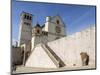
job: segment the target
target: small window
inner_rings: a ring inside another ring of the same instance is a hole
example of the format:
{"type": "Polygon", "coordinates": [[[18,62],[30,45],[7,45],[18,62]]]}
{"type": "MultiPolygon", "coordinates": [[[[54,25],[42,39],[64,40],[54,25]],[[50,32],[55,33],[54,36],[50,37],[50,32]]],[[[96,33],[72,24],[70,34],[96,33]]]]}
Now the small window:
{"type": "Polygon", "coordinates": [[[27,16],[27,19],[29,19],[29,16],[27,16]]]}
{"type": "Polygon", "coordinates": [[[30,17],[30,20],[32,20],[32,17],[30,17]]]}
{"type": "Polygon", "coordinates": [[[32,25],[30,23],[24,22],[25,25],[32,25]]]}
{"type": "Polygon", "coordinates": [[[24,15],[24,19],[26,19],[26,15],[24,15]]]}
{"type": "Polygon", "coordinates": [[[37,29],[37,33],[40,33],[39,29],[38,31],[37,29]]]}
{"type": "Polygon", "coordinates": [[[59,20],[55,21],[58,23],[56,24],[59,24],[59,20]]]}

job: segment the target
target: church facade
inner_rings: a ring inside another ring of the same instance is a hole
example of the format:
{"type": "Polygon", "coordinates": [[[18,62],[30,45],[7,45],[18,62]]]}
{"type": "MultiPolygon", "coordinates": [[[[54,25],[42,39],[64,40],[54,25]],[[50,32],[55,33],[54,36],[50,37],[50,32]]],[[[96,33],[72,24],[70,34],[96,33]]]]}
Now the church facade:
{"type": "Polygon", "coordinates": [[[32,26],[32,20],[34,20],[33,15],[25,12],[22,12],[21,15],[20,29],[19,33],[20,31],[19,36],[19,46],[21,47],[25,54],[24,61],[23,60],[24,64],[26,60],[27,59],[31,52],[35,47],[37,45],[41,43],[46,44],[48,42],[56,40],[61,38],[65,36],[66,36],[65,27],[64,23],[59,15],[52,17],[50,16],[46,17],[46,21],[45,21],[44,25],[41,25],[37,23],[35,26],[32,26]]]}

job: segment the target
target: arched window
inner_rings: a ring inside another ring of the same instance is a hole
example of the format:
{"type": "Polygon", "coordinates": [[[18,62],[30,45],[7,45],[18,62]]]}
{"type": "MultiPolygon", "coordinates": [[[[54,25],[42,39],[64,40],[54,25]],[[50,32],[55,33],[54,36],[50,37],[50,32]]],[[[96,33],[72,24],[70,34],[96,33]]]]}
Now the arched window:
{"type": "Polygon", "coordinates": [[[59,20],[57,20],[56,23],[59,24],[59,20]]]}
{"type": "Polygon", "coordinates": [[[26,19],[26,13],[24,16],[24,19],[26,19]]]}
{"type": "Polygon", "coordinates": [[[27,19],[29,19],[29,16],[27,16],[27,19]]]}
{"type": "Polygon", "coordinates": [[[38,28],[37,33],[40,33],[40,30],[38,28]]]}
{"type": "Polygon", "coordinates": [[[32,20],[32,17],[30,15],[30,20],[32,20]]]}

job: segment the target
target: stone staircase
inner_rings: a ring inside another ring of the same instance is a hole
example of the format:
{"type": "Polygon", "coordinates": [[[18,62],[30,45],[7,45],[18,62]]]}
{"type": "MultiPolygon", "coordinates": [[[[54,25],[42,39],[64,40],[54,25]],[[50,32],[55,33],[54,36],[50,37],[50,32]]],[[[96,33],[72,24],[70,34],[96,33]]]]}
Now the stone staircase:
{"type": "MultiPolygon", "coordinates": [[[[40,44],[41,46],[45,51],[50,58],[56,66],[58,68],[67,66],[65,64],[57,54],[46,44],[40,44]]],[[[25,63],[29,60],[28,59],[31,55],[35,48],[31,51],[31,52],[25,63]]],[[[38,46],[38,45],[37,44],[37,46],[38,46]]]]}
{"type": "Polygon", "coordinates": [[[54,51],[46,44],[41,44],[42,47],[51,59],[58,68],[66,66],[64,62],[59,58],[61,57],[58,57],[54,51]]]}

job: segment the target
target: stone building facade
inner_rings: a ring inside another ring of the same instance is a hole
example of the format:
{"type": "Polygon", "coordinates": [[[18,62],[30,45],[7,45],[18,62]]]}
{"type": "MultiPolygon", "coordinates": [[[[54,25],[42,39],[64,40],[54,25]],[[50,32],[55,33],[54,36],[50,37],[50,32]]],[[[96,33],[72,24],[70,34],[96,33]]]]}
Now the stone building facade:
{"type": "Polygon", "coordinates": [[[61,38],[65,36],[66,36],[65,27],[64,23],[59,15],[52,17],[50,16],[46,17],[46,21],[45,21],[44,25],[41,25],[37,23],[37,24],[33,26],[32,24],[32,20],[34,20],[33,15],[29,13],[23,12],[22,12],[20,16],[21,16],[20,21],[21,19],[20,23],[19,36],[19,47],[21,47],[21,51],[22,50],[24,51],[24,55],[23,62],[25,62],[30,54],[31,52],[36,46],[37,45],[41,43],[46,44],[48,42],[56,40],[61,38]]]}

